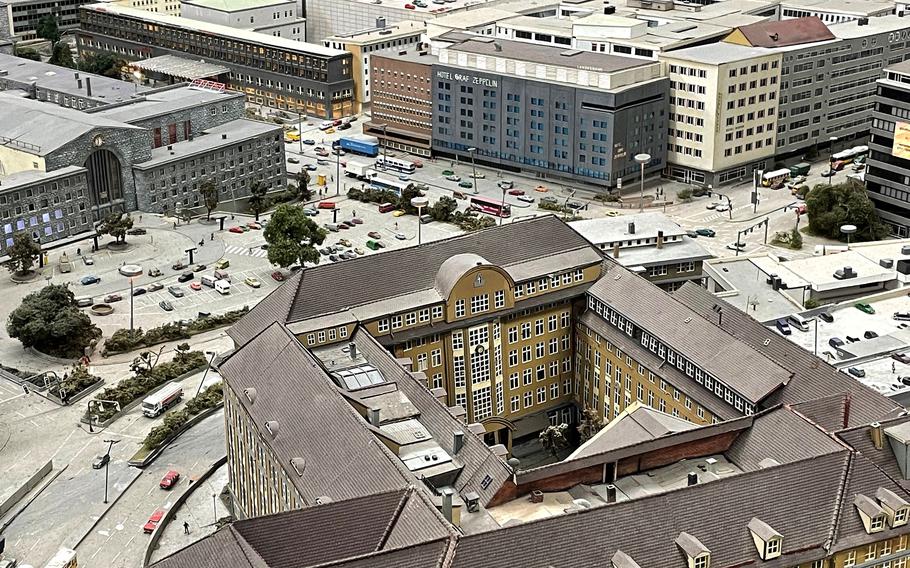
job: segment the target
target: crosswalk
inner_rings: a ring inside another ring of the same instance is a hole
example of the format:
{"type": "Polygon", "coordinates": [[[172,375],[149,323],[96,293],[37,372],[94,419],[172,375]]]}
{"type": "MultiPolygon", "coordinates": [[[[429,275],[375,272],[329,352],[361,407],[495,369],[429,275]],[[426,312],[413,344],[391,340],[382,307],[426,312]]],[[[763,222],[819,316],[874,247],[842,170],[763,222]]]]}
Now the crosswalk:
{"type": "Polygon", "coordinates": [[[225,254],[244,255],[259,258],[266,258],[268,254],[267,251],[257,246],[253,247],[244,247],[236,245],[229,245],[225,247],[225,254]]]}

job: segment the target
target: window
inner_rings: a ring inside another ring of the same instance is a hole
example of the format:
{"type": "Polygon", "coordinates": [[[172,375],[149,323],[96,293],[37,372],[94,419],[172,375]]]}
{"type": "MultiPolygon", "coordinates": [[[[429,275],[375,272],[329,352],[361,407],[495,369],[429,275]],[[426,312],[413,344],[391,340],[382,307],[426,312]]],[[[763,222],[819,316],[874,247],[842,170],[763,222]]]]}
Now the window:
{"type": "Polygon", "coordinates": [[[452,333],[452,344],[453,350],[463,350],[463,331],[456,331],[452,333]]]}
{"type": "Polygon", "coordinates": [[[520,385],[518,372],[510,373],[509,380],[509,386],[510,390],[517,390],[520,385]]]}
{"type": "Polygon", "coordinates": [[[387,319],[383,319],[378,322],[378,328],[377,328],[379,333],[384,333],[389,331],[389,320],[387,319]]]}
{"type": "Polygon", "coordinates": [[[847,554],[844,559],[843,564],[844,568],[850,568],[856,564],[856,552],[851,550],[847,554]]]}
{"type": "Polygon", "coordinates": [[[392,327],[392,329],[398,329],[402,327],[402,316],[398,315],[391,317],[392,327]]]}
{"type": "Polygon", "coordinates": [[[494,307],[497,309],[505,307],[505,294],[503,290],[498,290],[494,292],[494,307]]]}
{"type": "Polygon", "coordinates": [[[481,295],[473,296],[471,302],[471,313],[474,314],[483,313],[489,309],[489,299],[488,294],[483,294],[481,295]]]}
{"type": "Polygon", "coordinates": [[[488,341],[488,329],[486,325],[485,325],[469,329],[469,347],[472,348],[480,344],[486,344],[488,341]]]}
{"type": "Polygon", "coordinates": [[[870,522],[870,532],[876,532],[884,529],[885,519],[884,515],[879,515],[872,518],[870,522]]]}
{"type": "Polygon", "coordinates": [[[779,555],[781,551],[781,539],[774,538],[767,541],[765,545],[765,560],[771,559],[779,555]]]}
{"type": "Polygon", "coordinates": [[[465,362],[463,356],[455,356],[453,359],[453,369],[454,375],[455,387],[464,387],[466,382],[465,379],[465,362]]]}
{"type": "Polygon", "coordinates": [[[441,306],[433,306],[432,309],[432,318],[435,319],[441,319],[443,316],[443,307],[441,306]]]}
{"type": "Polygon", "coordinates": [[[417,316],[415,312],[410,312],[406,314],[405,319],[405,324],[408,326],[412,326],[416,324],[417,320],[417,316]]]}
{"type": "Polygon", "coordinates": [[[460,299],[456,301],[455,308],[455,317],[465,317],[465,299],[460,299]]]}
{"type": "Polygon", "coordinates": [[[545,403],[547,399],[547,395],[546,388],[544,387],[538,387],[537,392],[537,403],[540,404],[545,403]]]}
{"type": "Polygon", "coordinates": [[[442,364],[441,357],[441,349],[435,349],[431,352],[432,362],[432,367],[438,367],[442,364]]]}
{"type": "Polygon", "coordinates": [[[517,396],[512,396],[510,400],[510,408],[511,412],[518,412],[520,409],[520,400],[519,396],[515,395],[517,396]]]}
{"type": "Polygon", "coordinates": [[[508,329],[508,340],[509,344],[515,344],[518,340],[518,328],[515,326],[513,326],[508,329]]]}
{"type": "Polygon", "coordinates": [[[710,554],[703,554],[694,558],[693,567],[696,568],[708,568],[710,564],[710,554]]]}
{"type": "Polygon", "coordinates": [[[893,525],[896,526],[902,525],[907,522],[908,514],[908,508],[901,508],[895,511],[893,525]]]}
{"type": "Polygon", "coordinates": [[[529,408],[529,407],[533,406],[533,393],[529,391],[525,393],[524,394],[524,408],[529,408]]]}

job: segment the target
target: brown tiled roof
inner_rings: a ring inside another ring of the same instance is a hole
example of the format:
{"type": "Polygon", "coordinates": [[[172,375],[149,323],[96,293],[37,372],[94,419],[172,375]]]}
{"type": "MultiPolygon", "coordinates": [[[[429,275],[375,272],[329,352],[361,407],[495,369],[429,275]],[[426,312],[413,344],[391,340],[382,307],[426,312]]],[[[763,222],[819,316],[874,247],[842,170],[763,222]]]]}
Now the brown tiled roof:
{"type": "MultiPolygon", "coordinates": [[[[600,254],[586,241],[557,217],[548,215],[421,245],[388,251],[343,262],[317,266],[301,271],[302,277],[297,283],[298,292],[289,311],[288,322],[295,322],[380,300],[404,296],[410,293],[434,288],[437,271],[444,261],[455,255],[469,253],[481,256],[492,264],[505,268],[541,258],[555,257],[572,250],[589,250],[584,266],[600,262],[600,254]]],[[[411,307],[404,301],[401,310],[411,307]]]]}
{"type": "Polygon", "coordinates": [[[318,497],[325,496],[338,500],[407,487],[412,478],[398,460],[368,429],[364,420],[339,394],[337,388],[312,355],[281,324],[273,323],[224,361],[220,367],[222,376],[258,429],[263,440],[282,463],[295,487],[307,504],[313,504],[318,497]],[[300,457],[306,461],[303,475],[297,475],[289,465],[290,459],[300,457]],[[261,426],[272,419],[279,422],[279,431],[274,440],[261,426]],[[256,400],[251,404],[242,392],[251,386],[256,389],[256,400]],[[325,429],[331,424],[331,433],[325,429]]]}
{"type": "Polygon", "coordinates": [[[477,436],[470,433],[464,423],[454,418],[447,408],[441,403],[411,374],[398,364],[394,357],[362,328],[355,333],[354,341],[362,355],[382,373],[386,380],[396,382],[399,388],[420,411],[419,419],[440,446],[464,467],[453,486],[462,495],[468,492],[477,492],[484,505],[491,499],[503,484],[511,478],[511,469],[477,436]],[[454,431],[465,432],[464,445],[457,455],[453,455],[454,431]],[[485,477],[489,477],[489,483],[482,483],[485,477]]]}
{"type": "Polygon", "coordinates": [[[809,459],[832,452],[841,452],[845,450],[845,446],[835,441],[819,429],[794,413],[788,408],[779,407],[756,415],[752,427],[740,434],[725,454],[728,459],[746,471],[760,469],[759,463],[766,458],[772,458],[780,464],[809,459]]]}
{"type": "MultiPolygon", "coordinates": [[[[887,436],[883,434],[884,442],[882,449],[876,449],[871,439],[871,428],[867,425],[836,433],[838,437],[877,466],[883,473],[903,487],[906,491],[910,491],[910,480],[904,480],[901,470],[892,450],[887,436]]],[[[903,417],[881,423],[881,427],[884,429],[910,421],[910,417],[903,417]]]]}
{"type": "Polygon", "coordinates": [[[603,276],[588,290],[590,294],[616,309],[623,316],[657,337],[749,400],[757,403],[779,388],[790,379],[791,373],[744,342],[728,334],[714,323],[717,317],[709,320],[709,316],[692,310],[687,305],[641,277],[616,264],[612,264],[603,276]]]}
{"type": "Polygon", "coordinates": [[[722,568],[755,564],[760,560],[747,525],[754,516],[760,518],[783,535],[783,556],[777,559],[761,562],[761,566],[771,568],[790,566],[825,557],[823,546],[829,541],[840,504],[839,495],[850,453],[845,450],[816,458],[738,475],[649,497],[581,511],[460,538],[452,568],[545,568],[551,566],[570,566],[574,568],[603,568],[616,550],[621,550],[642,566],[685,566],[686,559],[674,542],[681,531],[697,537],[711,552],[711,567],[722,568]]]}
{"type": "MultiPolygon", "coordinates": [[[[793,372],[793,377],[785,387],[768,397],[764,405],[801,403],[840,393],[851,395],[848,427],[857,426],[897,416],[903,409],[896,403],[845,374],[799,346],[762,325],[741,311],[697,285],[687,283],[673,293],[674,297],[705,317],[716,317],[712,307],[721,306],[723,310],[720,326],[728,333],[751,346],[778,364],[793,372]]],[[[836,406],[827,414],[826,425],[833,431],[842,428],[842,422],[836,423],[836,406]]]]}
{"type": "Polygon", "coordinates": [[[242,538],[237,535],[232,526],[227,526],[206,537],[179,550],[151,565],[154,568],[186,568],[190,566],[194,568],[269,568],[263,559],[248,547],[243,545],[242,538]]]}
{"type": "Polygon", "coordinates": [[[268,326],[276,322],[284,323],[287,319],[288,311],[295,295],[301,275],[301,271],[297,271],[287,281],[274,290],[261,301],[246,315],[228,329],[227,333],[234,341],[236,345],[241,345],[246,343],[268,326]]]}
{"type": "Polygon", "coordinates": [[[828,432],[833,432],[844,428],[844,422],[847,417],[849,395],[842,393],[838,393],[833,395],[790,405],[793,409],[828,432]]]}
{"type": "Polygon", "coordinates": [[[826,25],[816,16],[775,21],[765,21],[747,25],[736,28],[744,35],[751,46],[769,48],[790,46],[836,39],[826,25]]]}

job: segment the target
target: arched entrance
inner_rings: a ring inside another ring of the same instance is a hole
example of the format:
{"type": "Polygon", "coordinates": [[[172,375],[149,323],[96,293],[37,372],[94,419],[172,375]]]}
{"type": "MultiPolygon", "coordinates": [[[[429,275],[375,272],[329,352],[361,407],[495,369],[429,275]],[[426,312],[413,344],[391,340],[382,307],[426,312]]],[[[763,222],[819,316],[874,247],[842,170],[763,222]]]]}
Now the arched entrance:
{"type": "Polygon", "coordinates": [[[481,421],[486,430],[484,436],[484,440],[487,445],[491,445],[500,444],[504,445],[510,454],[512,450],[512,433],[515,429],[515,425],[512,421],[495,415],[481,421]]]}
{"type": "Polygon", "coordinates": [[[87,178],[90,201],[94,218],[98,220],[114,211],[123,211],[123,194],[121,168],[120,160],[112,151],[102,148],[93,151],[85,161],[84,166],[88,171],[87,178]]]}

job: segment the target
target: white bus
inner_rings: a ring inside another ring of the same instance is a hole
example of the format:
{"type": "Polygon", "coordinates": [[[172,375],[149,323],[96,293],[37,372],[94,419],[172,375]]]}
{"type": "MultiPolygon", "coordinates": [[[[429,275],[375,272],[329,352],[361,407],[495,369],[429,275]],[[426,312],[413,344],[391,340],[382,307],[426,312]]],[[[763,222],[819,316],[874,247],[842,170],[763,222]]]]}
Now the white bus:
{"type": "Polygon", "coordinates": [[[379,156],[373,165],[378,169],[391,170],[409,174],[413,174],[415,172],[416,168],[415,164],[410,161],[396,158],[379,156]]]}
{"type": "Polygon", "coordinates": [[[763,173],[761,184],[766,187],[771,187],[782,183],[791,176],[791,172],[789,169],[782,169],[763,173]]]}

